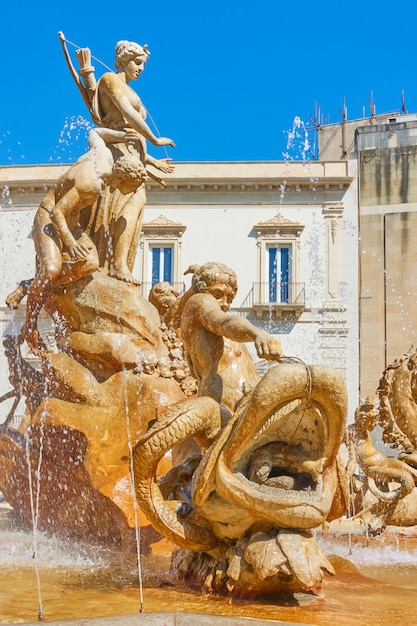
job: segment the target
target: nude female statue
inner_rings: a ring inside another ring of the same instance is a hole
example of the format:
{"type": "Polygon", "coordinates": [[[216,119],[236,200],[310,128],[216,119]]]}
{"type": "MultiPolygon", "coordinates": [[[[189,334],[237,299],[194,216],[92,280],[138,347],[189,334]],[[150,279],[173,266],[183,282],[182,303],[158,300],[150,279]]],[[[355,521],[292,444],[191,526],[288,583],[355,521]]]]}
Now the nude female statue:
{"type": "Polygon", "coordinates": [[[175,145],[171,139],[155,136],[145,122],[146,112],[138,96],[128,84],[139,77],[149,56],[147,49],[133,42],[121,41],[116,45],[116,73],[110,72],[103,75],[95,87],[91,108],[92,117],[99,127],[92,130],[89,137],[89,151],[78,160],[43,200],[36,215],[34,225],[34,238],[37,257],[37,271],[34,280],[24,281],[6,298],[8,308],[17,308],[24,295],[29,294],[26,321],[22,333],[28,344],[35,353],[43,352],[46,348],[40,340],[37,325],[38,316],[52,287],[60,282],[70,282],[103,267],[115,278],[133,283],[132,272],[146,199],[145,182],[149,165],[165,173],[173,172],[171,159],[155,159],[146,152],[146,139],[156,146],[175,145]],[[84,209],[90,210],[89,217],[79,226],[80,212],[84,209]],[[118,163],[128,166],[129,173],[118,174],[118,163]],[[63,263],[62,251],[70,257],[63,263]],[[68,264],[73,266],[67,271],[68,264]]]}
{"type": "MultiPolygon", "coordinates": [[[[136,141],[128,143],[121,142],[110,145],[115,161],[122,154],[133,154],[145,167],[150,165],[166,173],[172,172],[174,168],[170,159],[156,159],[147,154],[146,139],[156,146],[176,146],[171,139],[164,137],[156,137],[145,121],[146,111],[139,97],[129,84],[131,80],[136,80],[143,71],[149,55],[147,48],[133,42],[119,41],[116,46],[115,64],[117,71],[105,73],[98,81],[92,103],[92,113],[94,121],[104,127],[125,132],[136,133],[136,141]]],[[[127,196],[122,196],[119,191],[108,187],[92,212],[87,230],[96,244],[100,257],[100,266],[105,267],[111,276],[127,282],[134,282],[131,275],[141,228],[146,197],[145,185],[143,183],[135,192],[127,196]]]]}

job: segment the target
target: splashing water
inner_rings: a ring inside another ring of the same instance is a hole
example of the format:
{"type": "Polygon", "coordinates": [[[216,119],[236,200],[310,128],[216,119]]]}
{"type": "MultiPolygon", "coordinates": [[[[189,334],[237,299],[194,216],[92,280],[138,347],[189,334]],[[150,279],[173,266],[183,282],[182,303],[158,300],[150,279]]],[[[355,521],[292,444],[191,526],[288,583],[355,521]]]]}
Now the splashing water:
{"type": "MultiPolygon", "coordinates": [[[[284,200],[287,187],[287,181],[285,180],[283,180],[282,185],[281,183],[279,187],[280,191],[280,204],[282,204],[284,200]]],[[[280,213],[278,209],[277,211],[277,215],[279,218],[280,213]]]]}
{"type": "MultiPolygon", "coordinates": [[[[314,158],[314,151],[309,138],[309,130],[304,122],[299,116],[295,116],[293,122],[292,129],[285,132],[287,136],[286,145],[286,151],[282,155],[286,163],[297,161],[301,161],[305,167],[310,168],[310,162],[314,158]]],[[[284,180],[280,186],[280,195],[279,200],[281,205],[283,204],[287,190],[289,188],[287,180],[284,180]]],[[[315,186],[318,182],[317,177],[310,176],[310,181],[313,186],[313,191],[315,191],[315,186]]],[[[299,186],[295,191],[300,191],[299,186]]]]}
{"type": "Polygon", "coordinates": [[[287,141],[286,150],[283,154],[285,161],[301,160],[304,162],[310,160],[313,154],[309,138],[308,130],[304,122],[299,116],[295,116],[291,130],[287,131],[287,141]]]}
{"type": "MultiPolygon", "coordinates": [[[[47,535],[38,531],[38,541],[37,545],[39,565],[42,570],[61,568],[90,571],[106,567],[106,550],[102,548],[81,545],[74,542],[67,542],[47,535]]],[[[33,534],[27,531],[10,529],[0,531],[0,569],[33,568],[33,534]]]]}
{"type": "Polygon", "coordinates": [[[67,117],[59,137],[58,142],[53,154],[48,159],[49,162],[71,162],[79,158],[80,154],[84,153],[88,138],[88,134],[93,127],[92,123],[81,115],[67,117]]]}
{"type": "Polygon", "coordinates": [[[385,543],[383,535],[381,538],[374,539],[372,543],[367,545],[361,542],[349,544],[338,539],[326,539],[319,536],[316,541],[325,554],[334,554],[348,560],[363,571],[363,567],[372,567],[402,565],[408,565],[415,568],[417,563],[417,548],[407,549],[406,545],[393,544],[385,543]]]}
{"type": "Polygon", "coordinates": [[[9,185],[5,185],[2,191],[1,195],[0,204],[0,209],[4,209],[11,206],[13,204],[10,195],[10,190],[8,186],[9,185]]]}
{"type": "Polygon", "coordinates": [[[13,164],[17,164],[21,161],[25,160],[25,155],[21,153],[22,147],[22,142],[14,137],[10,131],[4,131],[0,136],[0,163],[9,165],[13,164]]]}

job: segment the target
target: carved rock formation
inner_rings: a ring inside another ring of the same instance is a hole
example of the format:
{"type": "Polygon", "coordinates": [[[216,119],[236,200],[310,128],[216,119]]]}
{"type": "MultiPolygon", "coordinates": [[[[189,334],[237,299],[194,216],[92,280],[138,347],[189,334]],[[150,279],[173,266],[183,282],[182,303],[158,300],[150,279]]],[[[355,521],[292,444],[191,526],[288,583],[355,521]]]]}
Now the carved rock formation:
{"type": "Polygon", "coordinates": [[[46,307],[54,314],[58,344],[63,352],[49,353],[42,358],[42,375],[20,359],[17,351],[8,350],[13,358],[11,367],[26,378],[26,384],[21,383],[20,393],[29,393],[35,387],[37,402],[28,397],[26,416],[18,431],[5,427],[0,434],[0,488],[12,506],[28,524],[32,524],[31,490],[38,513],[37,528],[86,539],[121,543],[131,541],[135,525],[135,499],[130,470],[130,454],[133,447],[146,431],[149,423],[185,396],[174,376],[167,378],[160,371],[158,365],[162,360],[164,367],[171,358],[159,327],[159,315],[152,305],[141,297],[137,286],[97,273],[90,277],[55,289],[46,307]]]}

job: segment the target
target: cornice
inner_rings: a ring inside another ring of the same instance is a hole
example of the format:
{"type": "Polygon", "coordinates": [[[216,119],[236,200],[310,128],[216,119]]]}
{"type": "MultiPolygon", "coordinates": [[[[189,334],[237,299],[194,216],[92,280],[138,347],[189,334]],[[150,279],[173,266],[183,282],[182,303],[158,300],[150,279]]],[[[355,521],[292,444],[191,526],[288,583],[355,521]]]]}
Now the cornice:
{"type": "MultiPolygon", "coordinates": [[[[146,182],[149,203],[169,202],[185,204],[195,202],[217,203],[230,201],[234,203],[244,202],[248,204],[259,202],[259,198],[263,197],[263,201],[276,203],[284,199],[285,204],[298,203],[302,197],[321,195],[321,203],[324,195],[328,200],[339,199],[351,185],[354,177],[348,176],[347,162],[324,162],[312,161],[307,163],[297,162],[235,162],[175,163],[175,173],[164,176],[165,186],[151,179],[146,182]]],[[[51,165],[9,166],[0,167],[0,190],[7,185],[15,208],[36,203],[66,170],[70,165],[53,164],[51,165]]]]}

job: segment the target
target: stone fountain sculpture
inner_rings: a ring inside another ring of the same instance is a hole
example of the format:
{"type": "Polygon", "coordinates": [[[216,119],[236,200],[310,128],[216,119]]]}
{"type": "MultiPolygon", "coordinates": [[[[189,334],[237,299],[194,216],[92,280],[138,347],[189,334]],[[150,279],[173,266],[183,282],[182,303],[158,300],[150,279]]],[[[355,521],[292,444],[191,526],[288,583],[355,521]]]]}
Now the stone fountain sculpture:
{"type": "Polygon", "coordinates": [[[171,139],[155,137],[145,122],[145,108],[128,83],[140,75],[149,53],[136,43],[121,41],[116,46],[116,72],[105,73],[92,90],[92,75],[86,51],[79,55],[82,63],[81,74],[87,79],[81,90],[98,126],[89,133],[89,151],[79,158],[43,199],[34,219],[33,232],[37,261],[35,278],[21,282],[6,302],[14,310],[27,294],[27,314],[21,337],[7,340],[11,382],[17,399],[22,394],[27,397],[27,419],[18,432],[12,432],[4,423],[1,435],[0,486],[10,503],[27,522],[33,522],[30,483],[38,494],[36,510],[38,528],[56,530],[78,537],[129,543],[135,532],[135,497],[131,487],[129,449],[146,430],[148,424],[173,403],[185,398],[187,393],[187,365],[181,367],[164,340],[157,310],[142,296],[131,274],[146,196],[144,183],[152,167],[168,173],[174,169],[169,159],[156,160],[146,153],[146,139],[155,145],[174,145],[171,139]],[[37,319],[42,307],[49,313],[54,323],[57,350],[49,351],[38,331],[37,319]],[[41,361],[41,373],[22,362],[18,344],[23,338],[41,361]]]}
{"type": "Polygon", "coordinates": [[[369,397],[355,412],[355,423],[349,427],[348,432],[350,455],[350,471],[352,486],[352,500],[351,513],[356,517],[362,519],[371,532],[378,533],[384,530],[387,525],[402,526],[414,526],[417,522],[417,353],[413,347],[409,352],[397,359],[385,369],[379,383],[377,394],[379,402],[377,406],[374,398],[369,397]],[[378,424],[382,429],[382,442],[389,445],[396,453],[395,458],[390,458],[376,448],[371,435],[378,424]],[[355,475],[355,465],[360,470],[361,476],[355,475]]]}
{"type": "Polygon", "coordinates": [[[346,507],[346,480],[337,454],[344,435],[346,415],[345,384],[338,373],[325,367],[308,366],[298,360],[282,358],[279,342],[244,319],[227,313],[238,287],[234,271],[218,263],[208,263],[195,270],[191,292],[186,294],[181,316],[180,333],[185,345],[188,363],[199,382],[198,395],[171,407],[163,417],[155,422],[136,446],[134,452],[134,471],[137,497],[143,511],[156,529],[180,547],[173,560],[174,571],[188,580],[197,581],[211,591],[240,594],[314,590],[320,586],[324,570],[332,572],[332,567],[316,545],[311,530],[343,514],[346,507]],[[191,436],[201,447],[164,475],[160,475],[159,462],[171,449],[188,441],[191,436]],[[279,361],[259,381],[243,342],[254,342],[259,357],[279,361]]]}
{"type": "Polygon", "coordinates": [[[146,139],[155,145],[174,145],[170,139],[155,137],[145,122],[145,109],[128,83],[138,77],[149,54],[146,48],[124,40],[116,45],[116,73],[107,73],[96,83],[86,50],[80,51],[80,88],[97,126],[89,135],[89,149],[47,194],[37,212],[33,229],[38,264],[34,279],[21,282],[6,302],[15,309],[27,295],[27,314],[21,337],[6,338],[13,396],[26,398],[27,415],[17,431],[6,420],[0,431],[0,489],[21,518],[41,529],[94,541],[111,542],[130,548],[139,522],[143,533],[142,548],[161,534],[177,545],[172,566],[177,574],[213,590],[241,594],[307,590],[317,592],[325,572],[333,569],[316,544],[311,530],[344,514],[347,504],[346,476],[337,454],[345,432],[347,399],[344,381],[336,371],[282,356],[280,341],[228,311],[238,287],[233,270],[217,262],[194,267],[191,289],[182,296],[164,287],[154,291],[150,302],[142,297],[131,273],[146,198],[144,182],[151,166],[169,174],[173,167],[168,159],[155,160],[146,153],[146,139]],[[37,319],[42,307],[50,314],[55,327],[56,349],[50,350],[38,332],[37,319]],[[253,342],[259,357],[274,362],[261,380],[247,349],[246,342],[253,342]],[[21,359],[20,344],[24,339],[41,361],[40,372],[21,359]]]}

